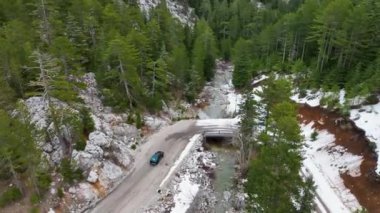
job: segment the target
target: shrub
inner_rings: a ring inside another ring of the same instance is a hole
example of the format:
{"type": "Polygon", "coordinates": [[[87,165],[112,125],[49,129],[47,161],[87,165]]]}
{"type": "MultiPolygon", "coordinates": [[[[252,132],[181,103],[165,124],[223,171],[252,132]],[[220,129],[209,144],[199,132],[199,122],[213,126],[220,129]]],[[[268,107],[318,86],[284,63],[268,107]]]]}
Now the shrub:
{"type": "Polygon", "coordinates": [[[37,178],[37,185],[39,189],[42,193],[47,191],[49,188],[52,181],[50,174],[46,171],[43,171],[41,170],[36,172],[38,173],[36,174],[37,178]]]}
{"type": "Polygon", "coordinates": [[[127,122],[129,124],[133,124],[134,123],[134,119],[131,113],[129,115],[128,113],[127,122]]]}
{"type": "Polygon", "coordinates": [[[312,141],[316,141],[316,140],[318,136],[318,132],[314,131],[311,135],[311,139],[312,141]]]}
{"type": "Polygon", "coordinates": [[[57,194],[59,198],[63,198],[64,196],[64,192],[62,188],[58,188],[57,193],[57,194]]]}
{"type": "Polygon", "coordinates": [[[87,135],[95,130],[95,124],[91,116],[89,109],[85,107],[83,107],[82,109],[81,107],[80,113],[83,125],[83,132],[87,135]]]}
{"type": "Polygon", "coordinates": [[[343,104],[342,106],[341,104],[340,111],[341,115],[347,117],[351,116],[350,115],[350,106],[347,104],[343,104]]]}
{"type": "Polygon", "coordinates": [[[372,105],[379,103],[379,99],[378,99],[377,95],[371,94],[373,95],[369,95],[366,99],[366,100],[365,104],[372,105]]]}
{"type": "Polygon", "coordinates": [[[75,168],[71,163],[70,159],[63,159],[60,166],[60,173],[62,174],[63,178],[63,180],[67,183],[72,183],[76,180],[79,180],[83,178],[82,172],[79,168],[75,168]]]}
{"type": "Polygon", "coordinates": [[[38,207],[34,207],[30,209],[30,213],[39,213],[40,211],[38,207]]]}
{"type": "Polygon", "coordinates": [[[132,150],[136,150],[137,147],[136,144],[132,144],[131,147],[132,150]]]}
{"type": "Polygon", "coordinates": [[[144,123],[139,112],[137,112],[135,118],[136,116],[136,128],[139,129],[144,125],[144,123]]]}
{"type": "Polygon", "coordinates": [[[301,89],[299,92],[299,97],[301,98],[305,98],[307,95],[307,91],[305,89],[301,89]]]}
{"type": "Polygon", "coordinates": [[[22,194],[20,190],[20,189],[15,186],[11,186],[13,187],[8,188],[4,193],[0,195],[0,207],[3,207],[13,202],[20,200],[22,198],[22,194]]]}
{"type": "Polygon", "coordinates": [[[30,198],[30,202],[34,205],[39,203],[40,201],[40,197],[36,194],[32,194],[30,198]]]}
{"type": "Polygon", "coordinates": [[[76,142],[75,146],[74,148],[79,151],[81,151],[85,149],[86,145],[86,140],[82,137],[80,137],[76,142]]]}

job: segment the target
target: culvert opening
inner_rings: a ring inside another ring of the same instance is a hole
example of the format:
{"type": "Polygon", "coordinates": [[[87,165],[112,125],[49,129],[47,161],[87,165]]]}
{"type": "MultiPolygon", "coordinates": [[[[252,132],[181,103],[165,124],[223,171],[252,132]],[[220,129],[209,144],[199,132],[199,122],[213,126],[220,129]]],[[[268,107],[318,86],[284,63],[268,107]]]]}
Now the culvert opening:
{"type": "Polygon", "coordinates": [[[233,139],[232,137],[220,136],[205,136],[203,140],[203,146],[206,150],[210,150],[212,147],[219,148],[233,149],[234,147],[233,143],[233,139]]]}

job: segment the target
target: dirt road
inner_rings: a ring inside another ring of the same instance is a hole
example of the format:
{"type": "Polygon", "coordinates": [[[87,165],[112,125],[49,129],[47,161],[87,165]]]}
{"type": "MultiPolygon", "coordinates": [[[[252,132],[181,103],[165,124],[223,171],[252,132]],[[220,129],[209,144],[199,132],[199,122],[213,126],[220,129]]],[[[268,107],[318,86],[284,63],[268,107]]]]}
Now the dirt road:
{"type": "Polygon", "coordinates": [[[139,213],[156,199],[158,195],[157,191],[161,182],[169,171],[172,166],[193,135],[204,130],[203,128],[195,125],[196,121],[192,120],[187,120],[185,121],[181,121],[171,126],[166,127],[150,137],[147,142],[140,146],[136,154],[135,165],[135,169],[131,175],[113,192],[103,200],[92,210],[89,212],[98,213],[119,213],[123,212],[134,213],[139,213]],[[149,160],[152,154],[158,150],[165,151],[165,156],[157,166],[153,166],[149,165],[149,160]]]}

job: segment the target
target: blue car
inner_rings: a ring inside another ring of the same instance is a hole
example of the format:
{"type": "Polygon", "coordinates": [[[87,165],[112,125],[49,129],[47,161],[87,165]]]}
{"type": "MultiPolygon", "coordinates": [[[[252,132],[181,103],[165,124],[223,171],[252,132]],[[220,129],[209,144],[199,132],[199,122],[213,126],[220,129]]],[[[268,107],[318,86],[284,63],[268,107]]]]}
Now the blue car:
{"type": "Polygon", "coordinates": [[[164,156],[164,152],[162,151],[156,151],[158,152],[154,153],[150,159],[150,164],[154,166],[157,165],[164,156]]]}

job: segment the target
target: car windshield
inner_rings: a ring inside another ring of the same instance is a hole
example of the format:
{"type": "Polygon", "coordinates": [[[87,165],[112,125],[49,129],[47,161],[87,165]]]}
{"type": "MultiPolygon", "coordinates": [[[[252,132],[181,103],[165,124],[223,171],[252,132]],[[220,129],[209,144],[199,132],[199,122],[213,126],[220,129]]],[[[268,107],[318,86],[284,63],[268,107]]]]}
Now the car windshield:
{"type": "Polygon", "coordinates": [[[151,160],[157,160],[158,156],[158,154],[156,153],[152,156],[151,160]]]}

